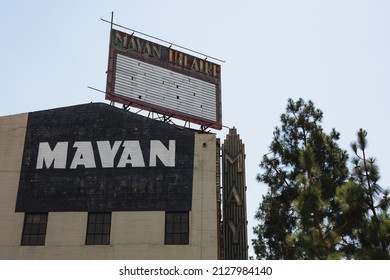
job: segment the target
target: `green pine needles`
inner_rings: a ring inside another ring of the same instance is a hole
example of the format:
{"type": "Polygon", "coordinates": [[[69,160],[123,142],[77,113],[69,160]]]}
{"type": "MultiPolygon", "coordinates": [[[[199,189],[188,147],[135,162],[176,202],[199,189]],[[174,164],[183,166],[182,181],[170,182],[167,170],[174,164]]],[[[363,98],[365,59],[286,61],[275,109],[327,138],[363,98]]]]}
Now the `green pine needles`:
{"type": "Polygon", "coordinates": [[[260,223],[254,229],[257,238],[252,240],[257,259],[390,259],[390,225],[389,210],[390,200],[388,191],[381,188],[378,183],[380,178],[379,171],[374,158],[367,157],[366,150],[368,145],[367,132],[361,129],[357,134],[357,141],[351,144],[354,155],[352,159],[354,167],[350,172],[347,166],[348,154],[338,146],[339,134],[334,128],[329,134],[325,133],[320,125],[323,117],[322,111],[315,108],[312,101],[306,102],[302,99],[295,101],[289,99],[285,113],[281,117],[281,126],[275,128],[274,137],[270,145],[271,153],[264,156],[260,164],[262,172],[257,176],[258,181],[266,184],[269,188],[267,193],[263,198],[255,217],[260,223]]]}

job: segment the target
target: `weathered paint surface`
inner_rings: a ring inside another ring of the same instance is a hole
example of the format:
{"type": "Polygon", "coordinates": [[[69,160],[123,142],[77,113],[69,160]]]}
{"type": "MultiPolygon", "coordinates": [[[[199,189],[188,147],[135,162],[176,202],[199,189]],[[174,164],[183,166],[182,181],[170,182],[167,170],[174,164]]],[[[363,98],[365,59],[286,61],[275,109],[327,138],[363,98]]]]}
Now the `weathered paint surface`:
{"type": "Polygon", "coordinates": [[[16,208],[16,212],[99,211],[191,211],[194,147],[194,133],[123,110],[104,104],[88,104],[31,113],[29,113],[16,208]]]}

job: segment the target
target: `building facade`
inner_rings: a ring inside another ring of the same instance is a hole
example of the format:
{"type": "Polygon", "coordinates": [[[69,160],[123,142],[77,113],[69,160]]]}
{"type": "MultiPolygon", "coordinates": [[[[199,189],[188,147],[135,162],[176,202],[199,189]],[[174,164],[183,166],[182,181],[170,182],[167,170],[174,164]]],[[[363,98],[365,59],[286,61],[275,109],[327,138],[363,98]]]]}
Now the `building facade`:
{"type": "Polygon", "coordinates": [[[0,259],[219,259],[221,244],[220,197],[218,142],[215,134],[192,131],[155,120],[104,104],[93,103],[29,113],[0,117],[0,259]]]}

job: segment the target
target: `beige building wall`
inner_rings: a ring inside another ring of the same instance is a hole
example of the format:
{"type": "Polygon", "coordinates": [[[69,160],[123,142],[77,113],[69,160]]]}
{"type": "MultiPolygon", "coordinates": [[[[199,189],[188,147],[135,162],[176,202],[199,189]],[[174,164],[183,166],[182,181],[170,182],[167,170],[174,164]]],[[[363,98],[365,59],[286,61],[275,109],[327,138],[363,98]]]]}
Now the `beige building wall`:
{"type": "Polygon", "coordinates": [[[196,134],[195,138],[192,211],[190,213],[190,241],[188,245],[164,245],[165,219],[165,212],[112,212],[110,245],[85,245],[88,212],[49,212],[48,218],[45,246],[20,246],[24,219],[24,213],[16,213],[15,208],[28,114],[13,115],[0,118],[0,259],[217,259],[218,255],[216,177],[216,138],[214,134],[196,134]]]}
{"type": "Polygon", "coordinates": [[[26,131],[28,114],[21,114],[17,115],[0,117],[0,259],[17,259],[19,256],[15,249],[16,245],[20,245],[21,239],[21,227],[23,227],[24,213],[15,213],[15,207],[23,152],[25,135],[26,131]]]}

